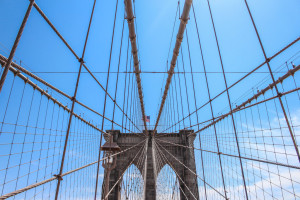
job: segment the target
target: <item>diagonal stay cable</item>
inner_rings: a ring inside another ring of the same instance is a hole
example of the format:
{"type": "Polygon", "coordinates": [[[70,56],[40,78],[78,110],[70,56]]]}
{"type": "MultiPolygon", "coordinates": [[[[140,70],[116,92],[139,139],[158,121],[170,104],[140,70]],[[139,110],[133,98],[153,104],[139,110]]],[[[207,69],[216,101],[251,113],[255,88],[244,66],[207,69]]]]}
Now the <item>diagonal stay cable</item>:
{"type": "MultiPolygon", "coordinates": [[[[176,184],[176,182],[180,180],[183,184],[188,190],[188,192],[195,198],[193,199],[197,199],[186,185],[186,184],[178,174],[171,163],[163,153],[161,153],[161,150],[159,149],[160,151],[157,153],[159,153],[159,157],[157,157],[163,160],[163,161],[169,165],[174,172],[176,176],[176,180],[175,184],[176,184]]],[[[180,190],[186,199],[189,199],[183,189],[183,186],[180,184],[178,185],[180,190]]],[[[156,144],[155,143],[155,148],[158,149],[156,144]]],[[[173,193],[174,195],[174,191],[173,189],[173,193]]],[[[175,187],[175,185],[173,186],[175,187]]]]}
{"type": "Polygon", "coordinates": [[[209,183],[205,182],[204,181],[201,177],[192,170],[185,165],[180,161],[166,149],[158,142],[154,142],[157,144],[170,155],[183,166],[193,174],[196,176],[207,185],[220,195],[224,198],[226,199],[226,197],[220,192],[212,186],[209,183]]]}
{"type": "Polygon", "coordinates": [[[174,69],[176,65],[177,60],[183,37],[184,32],[186,27],[186,25],[189,19],[189,14],[192,3],[192,0],[185,0],[185,2],[184,6],[180,20],[181,20],[179,28],[176,39],[176,43],[173,51],[173,55],[171,61],[171,65],[169,70],[167,79],[163,95],[156,122],[154,130],[156,130],[161,116],[162,112],[168,93],[173,74],[174,74],[174,69]]]}
{"type": "Polygon", "coordinates": [[[135,71],[136,78],[140,103],[144,126],[147,133],[147,128],[145,112],[144,104],[142,87],[141,82],[140,72],[139,65],[138,53],[136,37],[135,29],[134,18],[135,18],[133,12],[132,1],[130,0],[126,0],[124,1],[126,13],[127,15],[126,19],[127,19],[129,31],[129,35],[131,43],[132,54],[134,59],[134,63],[135,71]]]}
{"type": "MultiPolygon", "coordinates": [[[[90,30],[94,13],[95,6],[96,4],[96,0],[94,0],[92,9],[91,14],[89,20],[88,28],[86,33],[84,45],[81,57],[78,61],[80,63],[79,70],[77,76],[75,87],[74,95],[72,97],[72,101],[71,110],[69,114],[69,116],[67,130],[65,137],[64,146],[62,155],[61,162],[59,169],[59,173],[56,175],[58,179],[57,180],[57,184],[55,194],[55,200],[57,200],[59,195],[60,187],[62,179],[61,176],[63,173],[63,171],[65,163],[65,158],[69,141],[69,138],[72,121],[74,113],[74,108],[76,103],[76,99],[78,91],[78,88],[80,80],[82,70],[82,66],[84,62],[84,58],[88,41],[90,30]]],[[[101,139],[103,133],[101,131],[101,139]]]]}
{"type": "MultiPolygon", "coordinates": [[[[177,124],[181,122],[187,118],[191,115],[195,114],[195,113],[204,107],[209,104],[209,102],[213,101],[227,91],[227,89],[224,89],[223,91],[218,94],[210,100],[205,103],[199,107],[194,111],[190,114],[186,116],[179,121],[174,124],[163,131],[163,132],[171,128],[177,124]]],[[[268,62],[265,61],[263,62],[255,68],[246,74],[238,80],[232,84],[233,85],[228,86],[228,90],[232,88],[232,87],[236,85],[249,76],[254,73],[268,62]]],[[[280,50],[272,56],[268,58],[268,61],[270,61],[277,57],[278,56],[292,46],[297,43],[300,39],[300,37],[298,37],[298,38],[294,40],[286,46],[280,50]]]]}
{"type": "MultiPolygon", "coordinates": [[[[189,192],[193,197],[193,198],[197,200],[197,199],[194,195],[192,191],[190,189],[182,179],[179,175],[177,171],[169,160],[166,156],[162,151],[161,148],[157,148],[159,147],[156,142],[154,139],[155,147],[158,151],[160,157],[162,157],[164,161],[170,165],[173,169],[176,175],[179,179],[182,182],[189,192]]],[[[166,150],[165,147],[164,150],[166,150]]]]}
{"type": "MultiPolygon", "coordinates": [[[[109,83],[109,74],[111,67],[111,63],[112,53],[114,41],[115,30],[116,22],[118,7],[118,0],[116,0],[116,3],[114,17],[111,42],[110,49],[108,66],[107,71],[106,83],[105,90],[107,91],[109,83]]],[[[97,163],[96,178],[95,188],[94,199],[96,200],[98,192],[97,193],[98,187],[98,183],[100,166],[100,162],[97,163]]],[[[104,97],[103,112],[103,116],[106,114],[107,96],[107,92],[104,97]]],[[[100,160],[101,154],[102,148],[101,150],[102,142],[102,138],[103,140],[102,133],[100,139],[99,143],[99,147],[98,160],[100,160]]],[[[101,130],[105,129],[104,128],[104,122],[105,124],[104,118],[102,118],[101,126],[101,130]]],[[[123,28],[122,32],[124,30],[123,28]]]]}
{"type": "MultiPolygon", "coordinates": [[[[35,75],[19,65],[15,64],[17,63],[12,62],[10,66],[9,70],[16,74],[18,76],[25,81],[30,81],[30,85],[31,85],[35,88],[39,87],[38,86],[32,82],[20,72],[22,72],[27,75],[38,81],[48,87],[62,95],[70,100],[72,100],[72,97],[47,82],[39,77],[35,75]]],[[[123,128],[123,126],[108,118],[104,116],[98,112],[86,105],[76,99],[75,98],[75,102],[87,109],[111,122],[120,127],[123,128]]],[[[0,54],[0,64],[4,65],[7,61],[7,58],[0,54]]],[[[54,102],[58,102],[52,96],[51,98],[54,102]]],[[[58,104],[65,108],[68,110],[67,107],[63,106],[60,102],[58,104]]],[[[131,130],[124,128],[125,129],[133,133],[131,130]]],[[[45,92],[41,89],[39,90],[43,93],[45,92]]],[[[108,134],[104,132],[102,132],[105,134],[108,134]]],[[[99,131],[101,132],[100,128],[99,131]]]]}
{"type": "Polygon", "coordinates": [[[251,12],[249,6],[247,2],[247,0],[244,0],[245,4],[247,8],[248,13],[251,19],[252,24],[255,30],[256,35],[258,40],[266,62],[268,69],[270,73],[271,78],[275,88],[282,111],[284,115],[285,121],[288,127],[289,132],[294,145],[295,150],[298,158],[299,163],[300,161],[300,154],[296,138],[291,127],[291,125],[286,112],[286,109],[283,104],[280,93],[278,89],[277,84],[275,84],[275,80],[271,67],[269,58],[268,58],[264,47],[259,33],[255,23],[251,12]]]}
{"type": "MultiPolygon", "coordinates": [[[[298,65],[298,66],[290,70],[284,75],[278,78],[275,82],[270,84],[270,85],[259,91],[254,95],[250,98],[239,105],[231,111],[223,115],[219,116],[219,118],[210,123],[199,130],[194,133],[196,133],[200,132],[209,127],[217,123],[223,119],[228,116],[232,113],[236,112],[246,107],[246,105],[250,103],[257,98],[265,93],[276,85],[283,82],[284,80],[293,75],[299,70],[300,70],[300,65],[298,65]]],[[[277,97],[280,96],[282,96],[289,93],[294,92],[298,90],[298,88],[297,88],[295,89],[294,89],[284,93],[280,93],[280,94],[275,96],[268,99],[266,99],[260,102],[257,102],[255,105],[262,103],[277,97]]]]}
{"type": "Polygon", "coordinates": [[[6,64],[0,80],[0,93],[1,91],[3,86],[11,64],[17,48],[23,32],[28,19],[31,12],[32,8],[35,3],[34,4],[34,0],[30,0],[30,3],[28,7],[25,15],[22,22],[12,48],[9,55],[8,60],[6,64]]]}
{"type": "MultiPolygon", "coordinates": [[[[33,5],[39,13],[44,19],[52,29],[62,41],[72,53],[78,61],[82,61],[81,60],[79,57],[71,47],[66,41],[55,27],[43,12],[35,2],[34,5],[33,5]]],[[[108,92],[94,75],[93,72],[92,73],[84,62],[84,60],[82,60],[83,66],[92,77],[103,90],[107,95],[120,110],[123,114],[124,112],[124,116],[129,119],[130,122],[136,126],[139,131],[139,129],[138,128],[128,116],[117,103],[115,99],[113,99],[113,98],[108,92]]]]}
{"type": "MultiPolygon", "coordinates": [[[[37,90],[42,94],[44,95],[51,100],[56,104],[68,112],[70,112],[70,109],[54,98],[46,91],[41,88],[34,83],[17,70],[15,68],[11,67],[10,67],[9,71],[10,70],[19,77],[30,85],[36,90],[37,90]]],[[[101,130],[83,118],[79,115],[75,113],[73,113],[74,116],[90,126],[97,130],[97,131],[101,132],[101,130]]],[[[104,134],[106,134],[105,131],[104,134]]],[[[13,62],[12,65],[13,67],[13,62]]],[[[38,127],[33,127],[36,128],[38,127]]]]}
{"type": "MultiPolygon", "coordinates": [[[[124,28],[125,20],[123,20],[122,30],[121,39],[120,49],[119,54],[118,65],[117,72],[118,70],[116,83],[115,90],[114,99],[116,99],[118,89],[119,77],[120,64],[121,60],[122,50],[123,42],[124,28]]],[[[113,110],[113,115],[112,120],[114,120],[115,116],[115,106],[116,106],[114,103],[113,110]]],[[[112,129],[114,129],[113,122],[112,124],[112,129]]],[[[129,42],[127,47],[128,49],[129,47],[129,42]]]]}
{"type": "Polygon", "coordinates": [[[140,152],[143,148],[142,154],[141,152],[142,155],[140,155],[139,160],[143,157],[141,156],[145,153],[146,147],[146,142],[139,150],[131,161],[128,165],[124,171],[120,176],[119,178],[113,186],[106,195],[104,199],[107,199],[109,195],[113,190],[122,178],[126,171],[131,165],[140,153],[140,152]]]}
{"type": "MultiPolygon", "coordinates": [[[[244,101],[245,105],[242,107],[238,106],[237,107],[233,109],[232,113],[233,113],[244,110],[249,108],[260,104],[263,103],[267,102],[274,99],[278,98],[278,96],[277,95],[257,102],[246,106],[246,104],[250,103],[252,103],[248,101],[249,99],[245,102],[244,101]],[[239,107],[238,109],[236,108],[239,107]]],[[[203,121],[192,125],[193,126],[186,127],[186,129],[192,128],[192,127],[207,123],[208,122],[222,118],[222,119],[228,116],[230,114],[228,113],[221,115],[214,118],[212,118],[208,120],[203,121]]],[[[298,92],[300,89],[298,86],[297,88],[284,92],[280,94],[282,97],[286,95],[291,93],[298,92]]],[[[161,137],[165,135],[167,133],[161,133],[160,136],[155,136],[157,137],[161,137]]],[[[253,95],[250,99],[250,100],[255,99],[255,98],[253,95]]],[[[256,94],[256,98],[257,97],[258,97],[257,95],[261,95],[259,91],[259,94],[256,94]]],[[[194,133],[198,133],[198,130],[197,132],[194,133]]],[[[209,125],[214,125],[212,124],[211,124],[209,125]]]]}
{"type": "MultiPolygon", "coordinates": [[[[56,176],[49,179],[33,184],[23,188],[10,193],[6,194],[2,196],[0,196],[0,199],[6,199],[10,197],[12,197],[18,194],[22,193],[26,191],[37,187],[45,184],[52,181],[57,179],[57,176],[56,176]]],[[[71,174],[75,172],[88,167],[97,163],[98,163],[98,160],[91,163],[75,169],[64,173],[60,176],[63,177],[67,175],[71,174]]],[[[145,139],[139,143],[124,150],[114,154],[109,157],[114,157],[127,151],[140,145],[147,140],[145,139]]],[[[108,158],[108,157],[105,157],[100,160],[101,161],[102,161],[108,158]]]]}
{"type": "MultiPolygon", "coordinates": [[[[177,144],[169,141],[163,140],[157,138],[155,139],[162,143],[165,143],[180,147],[188,148],[189,149],[193,149],[201,151],[206,152],[223,155],[225,156],[239,158],[239,156],[231,154],[220,152],[219,152],[208,150],[203,149],[190,146],[186,146],[181,144],[177,144]]],[[[269,164],[276,165],[284,167],[296,169],[300,169],[300,167],[288,164],[277,162],[270,161],[268,160],[258,159],[249,157],[241,156],[241,158],[245,160],[249,160],[264,163],[269,164]]]]}

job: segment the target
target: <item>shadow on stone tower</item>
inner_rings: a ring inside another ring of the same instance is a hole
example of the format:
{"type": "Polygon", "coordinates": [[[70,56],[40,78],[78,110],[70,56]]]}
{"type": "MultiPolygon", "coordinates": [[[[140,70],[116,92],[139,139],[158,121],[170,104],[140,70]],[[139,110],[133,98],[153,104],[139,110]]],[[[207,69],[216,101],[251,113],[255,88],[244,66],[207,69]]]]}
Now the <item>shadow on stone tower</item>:
{"type": "MultiPolygon", "coordinates": [[[[121,150],[124,150],[137,144],[137,146],[117,156],[115,167],[109,172],[105,169],[104,174],[104,180],[107,180],[107,176],[109,175],[109,191],[113,188],[108,197],[108,200],[121,200],[121,191],[122,175],[126,170],[129,165],[134,164],[139,170],[143,177],[145,185],[144,186],[144,196],[146,200],[156,200],[156,178],[160,171],[165,165],[169,165],[177,175],[179,181],[180,193],[180,197],[182,200],[198,198],[198,187],[196,173],[195,157],[193,147],[194,147],[194,141],[196,136],[193,130],[182,130],[177,133],[172,133],[154,134],[153,130],[144,131],[144,134],[122,133],[118,130],[109,130],[106,132],[111,134],[114,142],[119,146],[121,150]],[[134,157],[142,156],[142,151],[138,151],[143,145],[143,140],[147,140],[148,144],[146,147],[146,155],[144,157],[142,162],[147,163],[146,165],[138,165],[138,159],[134,159],[134,157]],[[167,159],[161,159],[159,167],[156,164],[156,160],[157,154],[163,155],[167,156],[167,159]],[[155,143],[160,146],[159,151],[154,147],[155,143]],[[188,146],[193,148],[186,148],[182,146],[188,146]],[[174,156],[168,156],[170,152],[174,156]],[[190,171],[191,169],[195,174],[190,171]]],[[[102,199],[104,199],[104,188],[102,188],[102,199]]],[[[108,134],[105,138],[106,142],[109,142],[108,134]]]]}

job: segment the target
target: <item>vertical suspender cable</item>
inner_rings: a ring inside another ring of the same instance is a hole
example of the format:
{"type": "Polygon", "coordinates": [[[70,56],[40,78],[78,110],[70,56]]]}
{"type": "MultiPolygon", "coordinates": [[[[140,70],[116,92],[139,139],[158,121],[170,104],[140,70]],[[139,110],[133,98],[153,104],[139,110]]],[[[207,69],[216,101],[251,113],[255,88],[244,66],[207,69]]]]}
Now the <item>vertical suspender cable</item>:
{"type": "Polygon", "coordinates": [[[185,0],[185,2],[184,6],[180,20],[181,20],[177,36],[176,41],[175,48],[174,46],[173,55],[171,61],[171,65],[169,70],[167,79],[163,95],[161,103],[154,130],[156,130],[161,116],[162,112],[167,96],[169,87],[174,73],[174,69],[177,61],[177,59],[181,45],[186,25],[189,19],[189,14],[192,3],[192,0],[185,0]]]}
{"type": "MultiPolygon", "coordinates": [[[[118,65],[117,76],[115,91],[114,99],[116,102],[116,97],[118,89],[118,85],[119,75],[120,64],[122,52],[123,37],[124,29],[124,21],[123,19],[123,24],[121,37],[121,41],[119,55],[118,65]]],[[[112,127],[112,131],[114,128],[114,124],[115,110],[116,104],[114,104],[113,109],[112,127]]]]}
{"type": "MultiPolygon", "coordinates": [[[[195,88],[194,78],[192,66],[191,54],[190,51],[188,35],[188,31],[186,30],[187,45],[188,49],[189,58],[190,64],[190,68],[192,81],[193,91],[194,97],[195,109],[197,109],[197,102],[195,88]]],[[[203,153],[201,150],[200,154],[202,169],[204,183],[205,199],[207,200],[207,193],[205,179],[205,174],[203,158],[203,153]]],[[[200,128],[199,125],[199,118],[197,110],[196,111],[196,117],[198,126],[198,130],[200,128]]],[[[201,149],[202,149],[201,140],[200,133],[199,135],[199,144],[201,149]]],[[[193,5],[192,4],[192,8],[194,15],[195,21],[196,19],[196,18],[193,5]]],[[[222,173],[223,182],[223,186],[225,187],[223,175],[222,173]]],[[[225,197],[227,198],[225,189],[224,188],[225,197]]],[[[198,32],[198,29],[197,30],[198,32]]]]}
{"type": "Polygon", "coordinates": [[[265,50],[263,45],[259,34],[255,23],[251,12],[247,2],[247,0],[244,0],[245,3],[254,28],[258,39],[260,44],[261,49],[263,53],[265,60],[267,64],[268,69],[278,97],[285,119],[286,122],[288,127],[291,138],[293,142],[294,147],[298,158],[299,163],[300,161],[300,155],[296,139],[295,138],[292,129],[283,104],[282,99],[281,100],[282,95],[279,91],[274,77],[270,66],[270,58],[267,57],[265,50]]]}
{"type": "MultiPolygon", "coordinates": [[[[123,92],[124,96],[123,99],[123,103],[122,110],[125,110],[125,99],[126,95],[127,83],[127,72],[128,62],[128,58],[129,42],[129,37],[128,39],[127,46],[127,50],[126,65],[125,76],[124,80],[125,78],[124,83],[124,94],[123,92]]],[[[123,134],[124,117],[124,113],[122,113],[122,132],[123,134]]]]}
{"type": "Polygon", "coordinates": [[[235,137],[238,153],[240,165],[242,175],[243,183],[244,190],[246,199],[248,200],[248,195],[247,191],[245,178],[243,166],[241,156],[240,150],[237,133],[236,129],[234,115],[233,117],[232,110],[232,106],[228,88],[227,81],[225,74],[222,57],[221,54],[218,39],[216,32],[216,31],[212,14],[211,7],[209,1],[210,0],[207,0],[210,16],[212,22],[214,33],[215,38],[217,46],[220,62],[222,70],[222,72],[226,89],[227,96],[228,102],[230,109],[230,115],[232,119],[232,123],[234,131],[235,137]]]}
{"type": "MultiPolygon", "coordinates": [[[[100,162],[101,150],[103,132],[104,126],[104,122],[105,124],[104,118],[102,118],[101,130],[101,134],[99,146],[98,161],[97,166],[96,181],[95,188],[94,199],[96,200],[97,198],[98,183],[99,175],[100,162]]],[[[108,70],[107,76],[106,85],[105,91],[107,91],[109,82],[109,76],[111,63],[111,59],[113,46],[114,37],[115,29],[116,20],[118,4],[118,0],[116,2],[116,4],[114,20],[112,36],[110,51],[109,61],[108,70]]],[[[103,116],[105,116],[106,109],[107,93],[105,93],[104,102],[103,112],[103,116]]]]}
{"type": "MultiPolygon", "coordinates": [[[[93,17],[96,0],[94,0],[93,6],[89,22],[88,29],[86,35],[82,56],[79,60],[80,64],[79,71],[77,76],[76,85],[74,93],[74,95],[72,98],[72,105],[69,117],[69,120],[66,135],[65,140],[63,153],[61,162],[59,174],[57,175],[56,176],[58,181],[56,189],[55,198],[55,200],[57,200],[59,192],[61,180],[62,180],[62,176],[64,164],[64,160],[65,158],[68,141],[70,130],[72,120],[73,116],[74,113],[73,113],[76,100],[76,99],[78,88],[81,72],[84,61],[84,57],[90,29],[93,17]]],[[[102,137],[102,133],[101,131],[101,135],[102,137]]]]}
{"type": "MultiPolygon", "coordinates": [[[[206,67],[203,54],[199,31],[195,13],[194,6],[192,6],[193,13],[195,22],[198,39],[199,45],[202,61],[205,78],[207,90],[208,95],[209,99],[209,103],[212,117],[213,121],[215,120],[214,114],[211,97],[208,81],[207,70],[206,72],[206,67]]],[[[227,198],[226,187],[225,188],[224,174],[222,164],[221,154],[218,154],[219,162],[220,169],[222,178],[223,188],[225,197],[227,198]]],[[[219,143],[217,135],[217,132],[215,124],[214,125],[214,134],[215,136],[218,153],[219,153],[220,152],[219,147],[219,143]]],[[[200,142],[201,134],[199,134],[199,139],[200,145],[201,147],[201,140],[200,142]]],[[[197,107],[196,109],[196,115],[197,113],[197,107]]],[[[202,152],[201,150],[201,154],[202,156],[202,152]]],[[[199,125],[198,128],[199,130],[199,125]]],[[[202,150],[202,147],[201,148],[202,150]]],[[[205,188],[206,190],[206,187],[205,188]]]]}

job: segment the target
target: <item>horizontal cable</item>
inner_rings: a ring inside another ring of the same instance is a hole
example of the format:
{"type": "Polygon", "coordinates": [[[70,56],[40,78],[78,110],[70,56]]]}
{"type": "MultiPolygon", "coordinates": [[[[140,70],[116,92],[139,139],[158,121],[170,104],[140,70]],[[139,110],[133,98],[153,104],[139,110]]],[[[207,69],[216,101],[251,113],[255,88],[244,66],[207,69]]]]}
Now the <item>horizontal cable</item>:
{"type": "MultiPolygon", "coordinates": [[[[72,97],[67,94],[63,92],[57,88],[53,86],[44,80],[35,75],[19,65],[15,64],[17,63],[12,62],[11,65],[11,66],[29,76],[40,82],[46,86],[52,89],[62,95],[68,98],[68,99],[72,99],[72,97]]],[[[7,58],[0,54],[0,61],[1,65],[5,65],[6,61],[7,63],[7,58]]]]}
{"type": "MultiPolygon", "coordinates": [[[[12,63],[10,67],[10,70],[25,81],[26,83],[26,81],[35,88],[37,87],[37,85],[33,83],[33,85],[31,84],[30,83],[29,79],[21,74],[19,71],[20,71],[29,76],[40,82],[46,86],[50,88],[69,99],[70,100],[74,99],[73,98],[60,90],[47,82],[39,77],[30,72],[29,71],[13,62],[12,63]]],[[[123,127],[119,124],[104,116],[86,105],[75,99],[75,102],[87,109],[91,111],[101,117],[104,117],[105,119],[130,132],[132,132],[132,131],[128,129],[123,127]]],[[[5,64],[7,60],[4,56],[0,54],[0,62],[3,66],[5,64]]],[[[60,106],[64,108],[67,106],[60,106]]],[[[71,112],[67,109],[65,109],[69,112],[71,112]]],[[[55,100],[58,101],[54,103],[56,103],[59,101],[55,100]]]]}
{"type": "MultiPolygon", "coordinates": [[[[233,113],[247,109],[254,106],[258,105],[262,103],[267,102],[274,99],[278,98],[278,96],[275,96],[268,98],[261,101],[259,101],[253,104],[251,104],[247,106],[242,107],[238,109],[235,109],[231,112],[233,113]]],[[[217,120],[221,118],[227,117],[230,114],[226,113],[228,114],[221,115],[217,117],[202,122],[192,125],[188,127],[185,127],[185,129],[188,129],[193,127],[199,125],[215,120],[217,120]]],[[[281,92],[280,96],[284,96],[294,92],[296,92],[300,90],[300,88],[299,87],[282,93],[281,92]]],[[[163,134],[158,134],[161,135],[163,134]]],[[[168,134],[167,132],[166,134],[168,134]]]]}
{"type": "Polygon", "coordinates": [[[226,198],[225,196],[212,186],[205,181],[200,177],[199,176],[199,175],[194,172],[180,161],[173,155],[161,145],[162,144],[156,143],[160,145],[162,149],[163,149],[177,161],[183,166],[196,176],[202,181],[215,191],[220,195],[225,198],[226,198]]]}
{"type": "Polygon", "coordinates": [[[53,177],[49,179],[36,183],[23,188],[10,193],[4,195],[0,197],[0,199],[6,199],[8,198],[16,195],[26,191],[37,187],[45,184],[52,181],[60,178],[60,179],[65,176],[80,170],[95,164],[104,160],[108,158],[109,157],[113,157],[125,152],[141,144],[146,141],[146,139],[133,146],[122,151],[101,159],[98,161],[96,161],[78,168],[67,172],[62,174],[62,175],[58,177],[58,176],[53,177]]]}
{"type": "MultiPolygon", "coordinates": [[[[244,107],[248,104],[249,104],[254,100],[265,93],[276,85],[283,82],[284,80],[290,76],[293,76],[299,69],[300,71],[300,65],[298,65],[298,66],[288,71],[285,75],[278,78],[275,82],[271,84],[267,87],[261,90],[256,94],[232,110],[232,112],[229,112],[216,120],[212,122],[206,126],[199,130],[194,133],[196,133],[200,132],[203,130],[220,121],[231,114],[232,113],[239,111],[243,107],[244,107]]],[[[282,94],[281,92],[278,96],[278,95],[274,97],[279,97],[283,95],[282,94]]],[[[296,91],[299,89],[297,88],[293,90],[291,91],[296,91]]],[[[260,103],[267,101],[265,100],[260,103]]]]}
{"type": "MultiPolygon", "coordinates": [[[[121,108],[111,96],[105,89],[95,76],[92,73],[88,68],[82,59],[80,58],[79,57],[71,47],[66,41],[55,27],[43,12],[38,6],[35,2],[34,5],[34,6],[36,9],[44,19],[57,35],[63,42],[68,48],[76,58],[78,61],[79,62],[83,64],[83,66],[89,73],[97,83],[104,91],[114,103],[121,111],[122,112],[124,112],[121,108]]],[[[128,114],[124,114],[135,127],[139,130],[139,129],[127,115],[128,114]]]]}
{"type": "MultiPolygon", "coordinates": [[[[159,153],[163,155],[162,156],[160,154],[160,158],[161,156],[165,162],[168,163],[174,170],[174,167],[167,157],[166,156],[162,151],[161,149],[157,148],[159,146],[157,146],[155,141],[155,146],[159,153]]],[[[197,200],[197,199],[190,189],[186,184],[184,180],[182,180],[182,179],[179,175],[175,169],[174,171],[176,175],[177,178],[178,176],[178,179],[182,182],[189,192],[193,197],[193,198],[197,200]]]]}
{"type": "MultiPolygon", "coordinates": [[[[131,165],[136,158],[139,154],[142,149],[143,149],[142,155],[144,151],[145,153],[146,148],[146,144],[144,144],[139,150],[136,154],[132,160],[128,165],[124,171],[116,182],[113,186],[106,195],[104,199],[107,199],[109,195],[113,190],[118,183],[122,178],[126,171],[131,165]]],[[[146,141],[145,139],[144,141],[146,141]]]]}
{"type": "Polygon", "coordinates": [[[127,113],[125,113],[121,107],[117,104],[115,99],[112,98],[112,97],[102,85],[94,75],[87,67],[84,63],[83,65],[84,67],[89,73],[97,83],[103,90],[107,95],[113,102],[124,115],[139,131],[141,131],[132,120],[128,117],[127,113]]]}
{"type": "Polygon", "coordinates": [[[154,130],[156,130],[159,122],[168,93],[169,88],[171,83],[172,77],[174,73],[174,69],[176,65],[177,60],[179,53],[179,49],[180,49],[187,23],[189,19],[189,14],[192,3],[192,0],[185,0],[185,2],[184,6],[180,20],[180,23],[177,35],[176,40],[175,46],[173,52],[173,56],[172,56],[170,68],[168,72],[168,76],[166,82],[162,98],[158,114],[154,130]]]}
{"type": "MultiPolygon", "coordinates": [[[[79,72],[69,71],[35,71],[31,73],[40,74],[76,74],[79,72]]],[[[141,71],[138,73],[143,74],[167,74],[170,72],[158,71],[141,71]]],[[[191,72],[172,72],[175,74],[204,74],[205,72],[200,72],[195,71],[191,72]]],[[[113,71],[115,72],[109,72],[110,74],[134,74],[137,72],[126,71],[128,72],[124,71],[117,72],[113,71]]],[[[237,71],[235,72],[225,72],[225,74],[246,74],[250,72],[241,72],[237,71]]],[[[96,74],[107,74],[108,72],[100,71],[94,71],[91,73],[96,74]]],[[[213,71],[211,72],[206,72],[208,74],[222,74],[222,72],[213,71]]],[[[269,74],[269,72],[253,72],[253,74],[269,74]]],[[[87,74],[90,72],[81,72],[81,74],[87,74]]],[[[285,72],[272,72],[276,74],[276,73],[280,74],[285,72]]]]}
{"type": "MultiPolygon", "coordinates": [[[[32,86],[32,87],[40,92],[41,92],[41,94],[46,96],[47,98],[51,100],[59,106],[68,112],[70,112],[70,109],[66,106],[65,106],[60,102],[52,97],[51,95],[47,93],[48,92],[42,89],[26,77],[17,70],[12,67],[10,67],[10,70],[16,75],[22,79],[27,83],[32,86]]],[[[99,131],[101,132],[102,131],[95,126],[89,122],[84,119],[80,116],[74,113],[74,116],[84,122],[98,131],[99,131]]]]}
{"type": "MultiPolygon", "coordinates": [[[[231,157],[234,157],[239,158],[239,156],[225,153],[219,152],[219,153],[214,151],[206,150],[194,147],[182,145],[159,139],[155,138],[159,141],[165,143],[172,144],[172,145],[186,148],[198,150],[205,152],[206,152],[223,155],[231,157]]],[[[263,163],[275,165],[280,166],[291,168],[298,169],[300,169],[300,167],[287,164],[282,163],[274,162],[271,161],[258,159],[246,157],[241,156],[240,158],[247,160],[255,161],[263,163]]]]}
{"type": "MultiPolygon", "coordinates": [[[[218,97],[220,96],[227,91],[227,89],[224,90],[210,100],[205,103],[201,106],[196,109],[196,110],[192,112],[188,115],[176,123],[180,123],[181,122],[190,116],[194,114],[198,111],[204,107],[209,104],[209,102],[214,100],[218,97]]],[[[267,61],[265,61],[262,63],[254,69],[244,76],[238,80],[228,87],[228,90],[230,89],[234,86],[236,85],[250,75],[259,69],[267,63],[267,61]]],[[[296,43],[300,40],[300,37],[297,38],[297,39],[293,41],[282,49],[268,59],[269,62],[286,50],[290,47],[296,43]]],[[[163,131],[163,132],[173,127],[174,125],[173,123],[173,125],[164,130],[163,131]]]]}

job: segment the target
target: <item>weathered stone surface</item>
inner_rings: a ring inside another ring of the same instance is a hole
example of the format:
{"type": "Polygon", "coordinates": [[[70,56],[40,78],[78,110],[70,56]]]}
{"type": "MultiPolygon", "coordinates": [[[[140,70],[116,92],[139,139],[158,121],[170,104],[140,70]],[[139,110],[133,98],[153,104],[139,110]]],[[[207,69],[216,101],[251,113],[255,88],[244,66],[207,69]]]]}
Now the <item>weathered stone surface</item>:
{"type": "MultiPolygon", "coordinates": [[[[160,170],[167,164],[172,168],[178,176],[180,186],[183,192],[180,195],[182,200],[189,199],[198,199],[198,188],[196,175],[186,168],[187,167],[196,173],[195,158],[193,149],[183,147],[167,143],[160,142],[166,150],[160,148],[163,154],[167,156],[169,163],[164,160],[157,173],[159,174],[160,170]],[[169,155],[167,151],[169,151],[175,158],[169,155]],[[186,166],[185,168],[182,164],[186,166]]],[[[153,150],[154,146],[153,135],[153,131],[149,130],[148,135],[144,132],[147,137],[143,137],[143,134],[122,133],[118,130],[108,130],[113,136],[113,142],[116,142],[120,147],[122,151],[139,143],[148,138],[148,142],[146,158],[143,156],[144,161],[139,160],[140,155],[134,160],[133,164],[139,169],[141,174],[145,170],[144,182],[146,182],[145,189],[145,200],[156,200],[156,182],[154,172],[154,165],[153,150]],[[144,162],[147,158],[147,166],[146,166],[137,163],[139,162],[144,162]]],[[[126,169],[142,145],[141,145],[117,156],[117,161],[115,169],[112,170],[110,174],[110,180],[109,185],[110,189],[114,186],[126,169]]],[[[195,135],[193,130],[182,130],[178,133],[156,134],[155,135],[159,136],[157,139],[185,146],[193,146],[195,135]]],[[[122,181],[121,179],[109,196],[108,200],[120,200],[121,192],[121,185],[122,181]]],[[[106,178],[106,172],[104,172],[104,178],[106,178]]]]}

